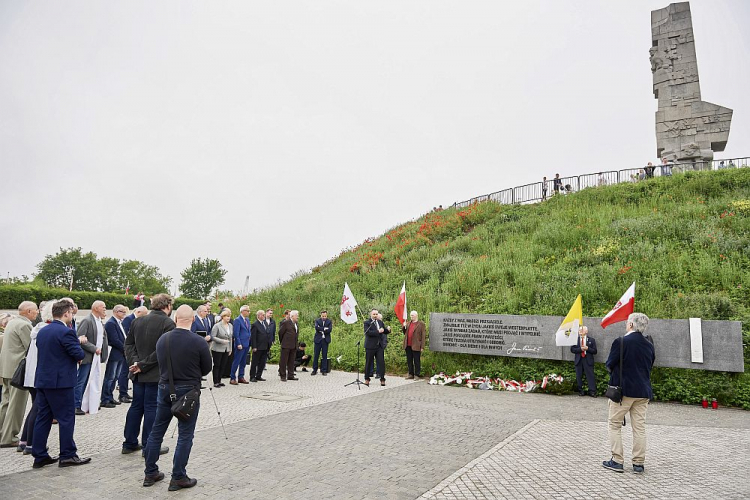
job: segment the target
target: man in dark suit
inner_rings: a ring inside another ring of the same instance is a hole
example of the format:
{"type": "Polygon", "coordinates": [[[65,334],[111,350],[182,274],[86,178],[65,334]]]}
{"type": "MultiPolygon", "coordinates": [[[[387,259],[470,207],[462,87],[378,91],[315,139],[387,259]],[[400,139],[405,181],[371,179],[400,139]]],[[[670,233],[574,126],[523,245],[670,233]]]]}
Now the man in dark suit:
{"type": "MultiPolygon", "coordinates": [[[[170,318],[173,301],[172,297],[166,294],[158,294],[151,298],[151,314],[136,319],[132,322],[130,330],[125,342],[125,351],[130,373],[133,378],[133,399],[126,417],[122,454],[128,454],[140,450],[146,445],[156,414],[159,375],[159,370],[156,352],[156,344],[161,335],[175,328],[175,324],[170,318]],[[140,445],[137,439],[141,428],[141,420],[143,420],[140,445]]],[[[165,453],[169,450],[165,447],[161,450],[165,453]]]]}
{"type": "Polygon", "coordinates": [[[588,327],[582,326],[579,331],[579,336],[577,344],[570,347],[570,352],[575,354],[575,359],[576,379],[580,397],[585,395],[582,377],[584,373],[588,384],[588,395],[592,397],[596,397],[596,381],[594,371],[594,356],[597,352],[596,341],[588,336],[588,327]]]}
{"type": "Polygon", "coordinates": [[[299,337],[299,328],[298,323],[299,315],[298,311],[294,310],[289,313],[289,319],[281,323],[279,329],[279,336],[281,351],[279,366],[279,375],[282,382],[289,380],[299,380],[295,375],[295,363],[298,339],[299,337]]]}
{"type": "Polygon", "coordinates": [[[85,415],[85,413],[81,408],[83,394],[87,385],[94,356],[100,356],[100,361],[103,363],[107,361],[108,353],[108,341],[102,320],[106,317],[106,306],[104,302],[96,300],[91,307],[91,314],[80,322],[77,333],[79,337],[86,337],[87,340],[80,345],[86,354],[78,368],[77,381],[75,389],[75,415],[85,415]],[[97,347],[97,343],[100,335],[103,336],[101,347],[97,347]]]}
{"type": "Polygon", "coordinates": [[[208,318],[208,311],[205,305],[200,305],[196,310],[196,314],[194,317],[191,327],[191,331],[200,335],[208,341],[211,339],[210,334],[212,328],[212,324],[208,318]]]}
{"type": "MultiPolygon", "coordinates": [[[[129,377],[129,367],[127,360],[123,360],[117,382],[119,390],[119,402],[124,403],[131,403],[132,400],[128,393],[129,377]]],[[[136,308],[130,315],[127,315],[121,322],[126,338],[128,334],[132,323],[135,318],[143,316],[148,314],[148,309],[144,306],[136,308]]]]}
{"type": "Polygon", "coordinates": [[[623,448],[621,432],[623,419],[629,412],[632,431],[632,455],[633,473],[644,473],[644,466],[646,450],[646,432],[645,428],[646,414],[649,401],[653,396],[650,380],[650,375],[655,359],[655,352],[652,343],[643,336],[648,326],[649,318],[643,313],[632,313],[628,318],[626,325],[626,334],[622,337],[614,340],[605,366],[610,373],[610,385],[622,387],[622,400],[619,404],[609,400],[608,433],[612,456],[610,460],[602,462],[603,467],[620,473],[624,472],[623,448]],[[622,380],[620,380],[620,355],[622,351],[622,380]]]}
{"type": "Polygon", "coordinates": [[[374,308],[370,313],[370,318],[364,321],[364,327],[365,340],[364,345],[366,357],[365,370],[365,385],[369,386],[370,380],[370,376],[373,372],[373,364],[377,358],[378,374],[381,382],[381,386],[385,386],[385,376],[384,349],[382,345],[382,336],[385,332],[385,326],[378,318],[378,311],[374,308]]]}
{"type": "Polygon", "coordinates": [[[113,309],[113,315],[107,322],[104,327],[106,333],[110,348],[102,389],[101,400],[101,406],[104,408],[112,408],[122,403],[115,401],[113,393],[116,380],[120,373],[121,368],[125,363],[124,345],[125,339],[125,331],[122,325],[122,320],[126,317],[127,310],[125,306],[117,304],[113,309]]]}
{"type": "Polygon", "coordinates": [[[262,374],[265,367],[268,350],[270,347],[270,337],[267,331],[267,325],[265,321],[265,311],[259,310],[256,314],[256,320],[251,326],[251,347],[252,355],[250,369],[250,382],[265,381],[266,379],[262,378],[262,374]]]}
{"type": "Polygon", "coordinates": [[[44,334],[37,337],[36,343],[38,354],[34,385],[37,390],[36,404],[39,408],[34,426],[32,453],[34,457],[33,468],[40,468],[58,461],[58,457],[52,458],[47,451],[47,443],[53,419],[57,419],[60,445],[59,467],[83,465],[90,462],[90,458],[79,458],[73,437],[75,424],[74,390],[77,380],[77,364],[84,358],[85,354],[74,331],[66,326],[72,318],[73,303],[63,299],[54,304],[52,310],[53,321],[44,328],[44,334]]]}
{"type": "Polygon", "coordinates": [[[211,308],[212,304],[211,301],[206,301],[204,305],[205,305],[207,313],[206,317],[208,320],[210,325],[209,332],[210,332],[214,325],[216,321],[216,316],[212,313],[211,308]]]}
{"type": "Polygon", "coordinates": [[[322,352],[322,357],[321,372],[324,377],[329,370],[328,363],[328,348],[331,341],[332,321],[328,318],[326,309],[320,312],[320,318],[316,319],[314,325],[315,330],[314,341],[314,352],[311,376],[316,375],[318,370],[318,358],[322,352]]]}
{"type": "Polygon", "coordinates": [[[266,311],[265,321],[267,334],[269,335],[269,349],[266,358],[266,362],[270,358],[271,348],[275,342],[277,326],[275,321],[273,318],[273,309],[269,307],[266,311]]]}

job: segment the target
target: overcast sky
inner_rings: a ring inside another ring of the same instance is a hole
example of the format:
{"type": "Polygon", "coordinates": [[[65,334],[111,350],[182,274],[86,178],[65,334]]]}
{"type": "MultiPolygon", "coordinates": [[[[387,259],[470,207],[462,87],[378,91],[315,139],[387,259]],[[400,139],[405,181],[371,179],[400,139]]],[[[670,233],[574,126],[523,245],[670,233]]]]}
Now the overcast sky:
{"type": "MultiPolygon", "coordinates": [[[[102,256],[141,260],[156,266],[176,280],[193,257],[216,257],[228,271],[226,289],[241,290],[247,275],[252,289],[321,263],[345,248],[440,205],[538,180],[558,172],[564,175],[637,167],[655,159],[654,111],[650,65],[650,10],[668,6],[666,1],[536,1],[496,2],[394,1],[367,2],[125,1],[48,2],[0,0],[0,165],[3,189],[0,195],[0,274],[33,274],[37,263],[60,248],[79,247],[102,256]]],[[[691,1],[703,100],[735,109],[727,150],[716,157],[750,156],[750,1],[691,1]]]]}

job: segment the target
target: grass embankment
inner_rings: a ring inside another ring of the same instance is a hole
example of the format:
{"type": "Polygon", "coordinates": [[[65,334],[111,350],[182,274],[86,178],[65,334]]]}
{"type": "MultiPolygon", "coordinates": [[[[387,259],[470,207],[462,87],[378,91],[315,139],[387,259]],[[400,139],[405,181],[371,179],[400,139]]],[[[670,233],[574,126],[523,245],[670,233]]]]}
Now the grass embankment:
{"type": "MultiPolygon", "coordinates": [[[[572,195],[555,197],[543,204],[505,207],[494,203],[479,204],[463,210],[450,209],[409,222],[341,254],[311,272],[274,287],[230,303],[235,313],[242,302],[250,305],[252,310],[273,306],[277,312],[286,307],[301,310],[301,339],[312,346],[312,322],[320,309],[328,309],[336,322],[329,357],[344,356],[334,368],[356,370],[356,342],[362,335],[361,323],[349,326],[337,319],[344,281],[348,282],[363,311],[375,307],[384,313],[387,324],[397,327],[393,309],[402,281],[406,280],[409,310],[416,309],[425,321],[431,312],[564,315],[579,292],[584,297],[584,316],[604,316],[632,281],[637,281],[636,309],[656,318],[700,318],[743,321],[744,363],[750,361],[750,169],[692,173],[638,183],[587,189],[572,195]]],[[[717,398],[721,404],[750,408],[750,374],[735,374],[656,368],[653,377],[656,399],[696,403],[704,396],[717,398]]],[[[428,374],[460,370],[520,380],[537,379],[549,372],[556,372],[575,382],[572,363],[428,352],[423,353],[423,370],[428,374]]],[[[395,335],[385,355],[389,372],[403,373],[406,368],[399,335],[395,335]]],[[[602,366],[597,365],[598,382],[602,393],[608,381],[602,366]]]]}

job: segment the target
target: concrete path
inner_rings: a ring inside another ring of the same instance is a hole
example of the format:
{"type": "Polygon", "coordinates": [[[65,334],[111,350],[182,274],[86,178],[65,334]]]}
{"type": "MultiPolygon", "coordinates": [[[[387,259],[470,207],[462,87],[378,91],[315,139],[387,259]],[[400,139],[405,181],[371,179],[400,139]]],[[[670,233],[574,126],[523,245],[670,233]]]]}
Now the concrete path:
{"type": "MultiPolygon", "coordinates": [[[[650,406],[647,421],[649,445],[645,475],[617,474],[601,469],[600,462],[609,458],[605,424],[607,400],[603,399],[495,392],[432,386],[424,382],[411,383],[391,377],[386,388],[343,387],[354,375],[336,372],[325,378],[300,372],[301,381],[282,384],[269,376],[269,382],[214,390],[230,438],[225,440],[210,394],[203,394],[199,425],[187,472],[200,482],[191,490],[169,495],[166,482],[150,488],[142,488],[143,462],[139,455],[119,454],[126,405],[91,416],[79,417],[76,436],[82,454],[94,457],[90,465],[69,469],[53,467],[32,471],[30,458],[10,450],[0,450],[3,498],[165,498],[177,495],[194,498],[374,498],[382,499],[453,498],[693,498],[709,495],[714,498],[749,498],[750,480],[745,470],[750,460],[750,413],[732,409],[707,410],[697,407],[655,403],[650,406]],[[242,397],[267,394],[287,402],[242,397]]],[[[159,464],[167,476],[171,468],[171,451],[159,464]]],[[[627,468],[629,464],[629,425],[625,430],[627,468]]],[[[56,437],[50,437],[51,452],[56,452],[56,437]]],[[[174,447],[175,439],[167,438],[165,444],[174,447]]]]}

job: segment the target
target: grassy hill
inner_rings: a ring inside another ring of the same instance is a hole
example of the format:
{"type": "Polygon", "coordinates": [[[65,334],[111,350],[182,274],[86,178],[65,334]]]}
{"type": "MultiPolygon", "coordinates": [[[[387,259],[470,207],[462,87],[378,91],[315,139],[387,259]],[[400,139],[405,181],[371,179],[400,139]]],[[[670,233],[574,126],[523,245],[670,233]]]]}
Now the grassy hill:
{"type": "MultiPolygon", "coordinates": [[[[266,307],[299,309],[301,313],[302,339],[312,346],[312,322],[320,309],[328,309],[335,322],[330,357],[344,356],[333,368],[356,369],[356,341],[362,336],[361,323],[349,326],[336,319],[344,282],[348,282],[363,312],[375,307],[384,313],[386,322],[396,327],[393,309],[402,281],[406,280],[409,310],[416,309],[426,321],[430,312],[564,315],[578,292],[584,296],[584,316],[604,316],[632,281],[637,281],[637,309],[655,318],[693,318],[742,320],[746,366],[750,359],[750,169],[681,174],[630,184],[593,188],[535,205],[503,206],[490,202],[432,213],[386,232],[287,282],[230,303],[235,313],[243,302],[255,310],[266,307]]],[[[657,399],[699,402],[702,396],[717,397],[720,403],[750,408],[750,376],[677,369],[656,369],[653,377],[657,399]]],[[[426,352],[422,358],[425,373],[471,369],[479,374],[531,380],[553,371],[574,379],[572,363],[439,353],[426,352]]],[[[399,337],[395,336],[385,355],[389,372],[403,373],[406,367],[399,337]]],[[[596,367],[602,393],[607,381],[603,368],[596,367]]]]}

